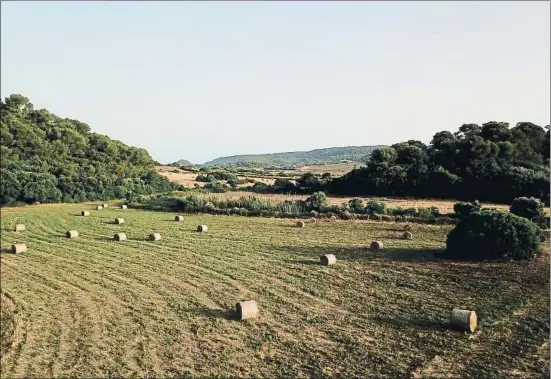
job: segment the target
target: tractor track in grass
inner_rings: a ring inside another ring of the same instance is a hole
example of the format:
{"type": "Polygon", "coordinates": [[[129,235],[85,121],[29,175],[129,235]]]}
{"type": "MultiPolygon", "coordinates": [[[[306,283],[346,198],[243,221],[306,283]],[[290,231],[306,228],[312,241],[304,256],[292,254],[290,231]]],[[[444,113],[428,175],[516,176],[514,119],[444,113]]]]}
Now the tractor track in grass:
{"type": "Polygon", "coordinates": [[[505,377],[519,372],[530,378],[548,372],[549,352],[540,346],[548,346],[548,259],[531,265],[452,262],[435,259],[431,252],[443,247],[449,226],[415,225],[411,242],[400,239],[402,224],[352,221],[307,223],[306,228],[295,228],[295,220],[204,215],[186,215],[183,222],[172,222],[174,215],[169,213],[116,209],[92,210],[89,217],[76,216],[91,204],[22,207],[2,210],[2,248],[17,242],[27,243],[29,249],[25,254],[1,254],[2,288],[17,304],[17,326],[10,352],[3,357],[1,377],[62,377],[228,376],[357,377],[405,377],[414,363],[413,378],[427,372],[445,377],[467,373],[467,377],[505,377]],[[480,331],[469,337],[444,327],[451,308],[456,306],[474,307],[480,318],[480,331]],[[230,318],[235,302],[254,298],[260,305],[260,318],[241,322],[230,318]],[[334,253],[338,260],[336,266],[319,266],[319,255],[334,253]],[[373,239],[383,239],[386,248],[378,252],[366,249],[373,239]],[[20,233],[4,231],[16,222],[26,223],[27,231],[20,233]],[[161,232],[162,240],[150,243],[146,237],[153,232],[161,232]],[[79,230],[79,238],[68,239],[63,236],[68,229],[79,230]],[[126,232],[128,241],[112,241],[115,232],[126,232]],[[196,225],[208,224],[209,232],[197,233],[196,225]],[[125,224],[117,225],[111,221],[124,216],[125,224]],[[534,376],[525,368],[535,366],[534,376]],[[513,360],[509,355],[522,350],[513,360]]]}

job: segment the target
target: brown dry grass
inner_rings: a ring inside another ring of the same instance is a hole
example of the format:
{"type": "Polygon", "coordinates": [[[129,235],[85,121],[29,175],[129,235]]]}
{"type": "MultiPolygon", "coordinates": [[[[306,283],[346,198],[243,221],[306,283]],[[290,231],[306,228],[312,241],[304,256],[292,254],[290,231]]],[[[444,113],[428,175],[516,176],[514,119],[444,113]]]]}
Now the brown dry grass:
{"type": "Polygon", "coordinates": [[[182,170],[178,168],[169,166],[156,166],[155,168],[157,172],[161,175],[166,177],[169,181],[177,183],[182,185],[187,188],[194,188],[196,184],[202,187],[207,183],[203,182],[199,182],[194,179],[198,176],[198,173],[182,170]]]}
{"type": "Polygon", "coordinates": [[[296,169],[295,171],[299,173],[311,172],[315,174],[331,173],[332,177],[337,177],[342,176],[347,173],[351,171],[355,166],[358,167],[361,165],[358,163],[343,163],[341,164],[336,164],[316,165],[304,166],[296,169]]]}

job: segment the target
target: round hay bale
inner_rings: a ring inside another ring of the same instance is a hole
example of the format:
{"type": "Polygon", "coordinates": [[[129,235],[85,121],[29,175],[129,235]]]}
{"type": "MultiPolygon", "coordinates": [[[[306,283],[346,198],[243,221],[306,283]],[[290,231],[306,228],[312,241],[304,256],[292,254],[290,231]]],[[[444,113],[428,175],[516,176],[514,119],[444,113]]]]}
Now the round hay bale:
{"type": "Polygon", "coordinates": [[[337,221],[337,217],[334,215],[330,217],[330,221],[335,222],[337,221]]]}
{"type": "Polygon", "coordinates": [[[14,228],[14,231],[17,232],[25,231],[26,229],[24,224],[16,224],[14,228]]]}
{"type": "Polygon", "coordinates": [[[90,212],[88,211],[82,211],[81,214],[81,216],[86,217],[86,216],[90,216],[90,212]]]}
{"type": "Polygon", "coordinates": [[[178,222],[180,222],[184,221],[184,216],[180,215],[176,215],[174,220],[178,222]]]}
{"type": "Polygon", "coordinates": [[[404,238],[402,239],[411,240],[413,238],[412,233],[408,231],[405,231],[402,236],[404,238]]]}
{"type": "Polygon", "coordinates": [[[410,224],[406,224],[403,229],[404,231],[409,232],[412,230],[412,226],[410,224]]]}
{"type": "Polygon", "coordinates": [[[197,231],[200,232],[204,232],[208,231],[208,229],[207,225],[200,225],[197,227],[197,231]]]}
{"type": "Polygon", "coordinates": [[[102,210],[103,209],[103,205],[97,205],[96,209],[98,210],[102,210]]]}
{"type": "Polygon", "coordinates": [[[336,259],[335,255],[331,254],[328,254],[320,256],[320,263],[323,265],[332,265],[336,263],[336,259]]]}
{"type": "Polygon", "coordinates": [[[27,247],[26,244],[13,244],[12,247],[12,253],[16,254],[25,252],[27,251],[27,247]]]}
{"type": "Polygon", "coordinates": [[[298,221],[296,225],[296,226],[300,228],[304,228],[305,227],[305,223],[302,221],[298,221]]]}
{"type": "Polygon", "coordinates": [[[255,300],[250,300],[248,301],[238,302],[236,305],[236,312],[239,320],[243,320],[252,318],[256,318],[258,314],[258,306],[255,300]]]}
{"type": "Polygon", "coordinates": [[[315,224],[316,222],[317,224],[317,219],[313,217],[311,219],[310,217],[310,222],[315,224]]]}
{"type": "Polygon", "coordinates": [[[114,222],[116,223],[114,224],[122,224],[124,223],[124,219],[122,218],[115,218],[114,222]]]}
{"type": "Polygon", "coordinates": [[[452,309],[450,317],[450,322],[451,326],[460,330],[467,331],[471,333],[474,332],[477,326],[477,314],[473,311],[457,309],[452,309]]]}
{"type": "Polygon", "coordinates": [[[152,241],[156,241],[161,239],[161,235],[158,233],[153,233],[149,235],[149,240],[152,241]]]}
{"type": "Polygon", "coordinates": [[[78,231],[74,230],[70,230],[66,232],[66,237],[69,238],[74,238],[78,237],[78,231]]]}
{"type": "Polygon", "coordinates": [[[370,248],[374,250],[378,250],[383,248],[383,244],[382,241],[373,241],[370,246],[370,248]]]}
{"type": "Polygon", "coordinates": [[[544,243],[546,242],[546,238],[545,235],[542,234],[540,237],[540,243],[544,243]]]}
{"type": "Polygon", "coordinates": [[[108,208],[109,206],[109,204],[105,203],[102,204],[103,208],[108,208]]]}
{"type": "Polygon", "coordinates": [[[124,233],[118,233],[114,235],[114,239],[115,241],[119,241],[126,240],[127,238],[126,234],[124,233]]]}
{"type": "Polygon", "coordinates": [[[121,207],[121,209],[126,209],[129,207],[125,204],[122,204],[121,207]]]}

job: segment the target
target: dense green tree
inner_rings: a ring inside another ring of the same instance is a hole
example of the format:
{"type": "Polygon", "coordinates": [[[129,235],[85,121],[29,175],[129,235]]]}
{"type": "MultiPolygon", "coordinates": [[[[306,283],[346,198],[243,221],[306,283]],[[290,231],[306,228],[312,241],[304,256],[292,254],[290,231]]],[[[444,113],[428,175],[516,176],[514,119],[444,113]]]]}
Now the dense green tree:
{"type": "Polygon", "coordinates": [[[399,195],[450,198],[503,202],[510,202],[515,198],[523,196],[536,197],[548,205],[550,184],[549,177],[549,127],[544,128],[529,122],[521,122],[511,129],[507,123],[491,121],[480,126],[476,124],[463,124],[454,135],[448,131],[442,131],[435,134],[429,146],[425,146],[417,141],[409,141],[395,144],[390,147],[375,149],[367,161],[367,166],[353,170],[344,177],[333,179],[326,190],[336,194],[359,195],[399,195]]]}
{"type": "Polygon", "coordinates": [[[26,97],[15,94],[0,102],[0,163],[1,171],[0,204],[7,205],[17,202],[45,202],[97,200],[104,200],[115,197],[123,197],[126,193],[147,194],[154,192],[171,190],[179,187],[154,172],[154,162],[146,150],[127,146],[122,143],[92,132],[87,124],[67,118],[63,119],[43,109],[37,111],[26,97]]]}

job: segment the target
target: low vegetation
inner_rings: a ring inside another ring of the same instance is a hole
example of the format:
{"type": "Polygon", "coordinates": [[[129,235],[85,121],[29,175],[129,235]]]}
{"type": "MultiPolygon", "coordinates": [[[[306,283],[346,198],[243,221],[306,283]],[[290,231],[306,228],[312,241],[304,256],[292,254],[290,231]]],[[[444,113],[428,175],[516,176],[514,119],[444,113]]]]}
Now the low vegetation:
{"type": "Polygon", "coordinates": [[[543,227],[549,227],[549,219],[544,213],[544,205],[539,199],[533,198],[520,197],[513,200],[513,201],[510,207],[510,212],[516,215],[527,219],[543,227]]]}
{"type": "Polygon", "coordinates": [[[442,215],[436,207],[402,208],[386,208],[385,203],[378,201],[370,201],[364,206],[362,199],[353,199],[340,205],[331,205],[325,193],[317,192],[304,199],[276,201],[256,196],[242,196],[238,198],[233,198],[210,196],[193,191],[178,193],[179,197],[170,194],[156,195],[149,198],[139,198],[134,202],[128,202],[135,208],[146,209],[160,211],[180,211],[190,213],[228,214],[246,216],[281,217],[287,218],[304,217],[329,218],[333,216],[343,219],[398,221],[409,221],[423,223],[441,224],[445,223],[452,224],[456,222],[452,215],[442,215]]]}
{"type": "Polygon", "coordinates": [[[449,258],[454,259],[476,260],[495,259],[532,260],[539,250],[542,231],[536,224],[524,218],[508,213],[483,211],[471,214],[463,218],[452,231],[448,234],[446,242],[447,246],[445,255],[449,258]]]}
{"type": "Polygon", "coordinates": [[[430,378],[540,378],[549,376],[549,262],[547,252],[530,261],[474,262],[439,259],[438,254],[446,245],[446,236],[453,226],[413,225],[413,240],[402,239],[404,223],[322,221],[297,228],[294,220],[185,214],[183,222],[175,222],[173,213],[117,209],[113,206],[96,212],[93,205],[64,205],[11,208],[2,210],[2,325],[13,325],[13,339],[7,344],[2,330],[2,378],[25,377],[309,377],[430,378]],[[479,321],[477,331],[471,335],[449,328],[450,310],[456,307],[476,311],[479,321]],[[259,305],[259,317],[241,322],[234,319],[235,303],[254,299],[259,305]],[[27,242],[28,252],[16,255],[5,253],[12,243],[27,242]],[[14,324],[3,303],[8,296],[18,306],[14,324]],[[319,265],[319,256],[333,253],[338,260],[332,266],[319,265]],[[24,223],[27,231],[19,233],[5,231],[17,223],[24,223]],[[372,240],[384,241],[384,250],[367,249],[372,240]],[[79,238],[65,239],[66,230],[78,230],[79,238]],[[113,234],[125,232],[126,241],[113,242],[113,234]],[[150,233],[161,233],[162,239],[152,242],[147,238],[150,233]],[[208,225],[208,232],[197,233],[197,225],[208,225]],[[123,215],[126,223],[118,225],[111,221],[123,215]],[[90,217],[79,216],[83,209],[91,209],[90,217]]]}

